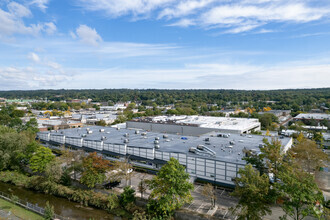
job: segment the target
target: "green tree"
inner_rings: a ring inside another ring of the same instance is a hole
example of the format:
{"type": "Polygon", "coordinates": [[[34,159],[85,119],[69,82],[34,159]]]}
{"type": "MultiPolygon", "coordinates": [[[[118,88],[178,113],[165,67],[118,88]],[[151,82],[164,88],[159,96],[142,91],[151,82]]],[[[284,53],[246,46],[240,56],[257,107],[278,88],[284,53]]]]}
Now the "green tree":
{"type": "Polygon", "coordinates": [[[128,205],[135,202],[136,198],[135,197],[135,190],[129,186],[125,186],[127,187],[124,187],[124,191],[123,192],[120,196],[120,200],[119,200],[121,205],[125,208],[128,205]]]}
{"type": "Polygon", "coordinates": [[[29,137],[23,133],[19,133],[14,130],[7,127],[0,126],[0,170],[4,170],[8,169],[17,170],[20,168],[21,158],[25,149],[29,143],[29,137]]]}
{"type": "Polygon", "coordinates": [[[95,124],[98,126],[107,126],[107,123],[103,120],[99,120],[101,121],[97,121],[95,124]]]}
{"type": "Polygon", "coordinates": [[[190,191],[193,190],[193,184],[189,182],[189,174],[185,172],[185,167],[179,164],[178,160],[171,158],[160,170],[156,176],[149,182],[149,187],[152,191],[150,196],[150,200],[148,204],[148,208],[149,212],[157,216],[171,216],[175,210],[179,208],[186,203],[190,202],[193,199],[190,191]]]}
{"type": "Polygon", "coordinates": [[[33,172],[40,172],[40,173],[45,171],[47,164],[54,160],[55,156],[50,149],[43,146],[39,146],[34,155],[31,157],[30,162],[30,168],[31,168],[33,172]]]}
{"type": "Polygon", "coordinates": [[[281,180],[281,182],[276,184],[277,188],[283,200],[282,210],[287,214],[283,217],[289,216],[293,219],[297,220],[301,220],[309,215],[318,216],[314,209],[315,205],[319,203],[323,203],[323,197],[321,192],[317,186],[314,180],[313,176],[301,170],[294,168],[290,167],[286,167],[283,171],[279,173],[279,177],[281,180]]]}
{"type": "Polygon", "coordinates": [[[52,220],[54,215],[54,206],[50,205],[48,200],[46,203],[45,211],[44,215],[44,219],[47,220],[52,220]]]}
{"type": "Polygon", "coordinates": [[[267,214],[271,214],[271,211],[269,207],[270,198],[268,197],[270,185],[268,175],[264,174],[260,176],[259,172],[253,168],[251,164],[247,164],[244,169],[240,169],[238,173],[240,175],[235,180],[235,191],[231,194],[239,198],[238,204],[231,210],[238,215],[239,219],[244,220],[242,219],[253,220],[262,219],[263,216],[267,214]]]}
{"type": "Polygon", "coordinates": [[[282,144],[280,140],[278,139],[272,138],[270,143],[268,139],[264,138],[263,142],[265,143],[264,147],[260,148],[261,153],[263,158],[266,160],[266,168],[268,173],[274,175],[274,182],[277,182],[278,180],[277,176],[282,164],[283,164],[283,157],[284,155],[282,151],[282,144]]]}
{"type": "Polygon", "coordinates": [[[60,182],[61,178],[63,174],[62,164],[60,160],[57,158],[54,159],[54,160],[47,164],[45,170],[45,174],[48,180],[52,182],[56,182],[56,183],[60,182]]]}

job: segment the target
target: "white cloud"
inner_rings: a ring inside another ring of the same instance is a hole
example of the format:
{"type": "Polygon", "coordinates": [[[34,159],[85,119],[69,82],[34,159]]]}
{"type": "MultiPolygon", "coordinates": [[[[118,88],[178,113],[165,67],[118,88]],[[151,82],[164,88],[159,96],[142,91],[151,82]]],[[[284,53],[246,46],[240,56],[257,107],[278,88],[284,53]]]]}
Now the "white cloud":
{"type": "Polygon", "coordinates": [[[26,26],[22,20],[21,21],[21,17],[26,12],[16,12],[16,15],[13,11],[11,12],[7,12],[1,9],[0,10],[0,38],[3,37],[10,36],[14,34],[28,34],[35,35],[41,31],[42,27],[42,26],[38,24],[31,24],[30,26],[26,26]]]}
{"type": "Polygon", "coordinates": [[[175,5],[171,7],[168,7],[162,10],[159,15],[158,17],[161,18],[165,17],[167,18],[180,17],[192,14],[192,13],[196,12],[196,10],[204,8],[213,2],[215,2],[215,0],[188,0],[186,1],[178,1],[178,4],[175,5]]]}
{"type": "Polygon", "coordinates": [[[14,2],[10,2],[7,6],[10,13],[17,17],[28,17],[32,15],[31,11],[26,7],[18,3],[14,2]]]}
{"type": "MultiPolygon", "coordinates": [[[[88,27],[90,26],[84,25],[80,25],[76,30],[76,34],[78,38],[79,38],[81,42],[91,45],[96,46],[101,42],[102,42],[102,39],[95,29],[88,27]]],[[[71,35],[72,37],[72,34],[71,35]]]]}
{"type": "Polygon", "coordinates": [[[167,5],[172,2],[176,2],[176,0],[78,0],[79,4],[88,10],[95,11],[104,11],[107,15],[112,17],[116,17],[124,15],[131,14],[134,16],[145,15],[149,13],[154,10],[167,5]]]}
{"type": "Polygon", "coordinates": [[[119,1],[115,0],[76,0],[84,9],[92,11],[102,11],[111,17],[128,16],[136,17],[145,19],[153,16],[159,19],[165,19],[170,22],[169,26],[179,26],[183,27],[192,26],[198,26],[206,28],[221,28],[227,33],[238,33],[250,31],[264,25],[272,23],[303,23],[320,20],[330,16],[330,1],[320,1],[319,4],[312,4],[313,0],[238,0],[234,1],[222,0],[123,0],[119,1]]]}
{"type": "Polygon", "coordinates": [[[30,2],[30,5],[36,5],[41,11],[45,12],[47,8],[47,4],[49,3],[49,0],[34,0],[30,2]]]}
{"type": "Polygon", "coordinates": [[[41,62],[40,61],[40,57],[35,53],[32,52],[28,54],[28,58],[34,62],[37,63],[41,62]]]}
{"type": "Polygon", "coordinates": [[[191,19],[182,19],[178,21],[168,25],[166,26],[174,26],[185,27],[194,26],[196,24],[195,21],[194,21],[191,19]]]}
{"type": "Polygon", "coordinates": [[[106,69],[74,69],[69,71],[75,72],[74,81],[65,83],[60,88],[147,88],[182,89],[188,88],[191,89],[253,89],[275,89],[298,88],[313,88],[328,87],[330,83],[328,76],[330,69],[330,64],[312,64],[308,65],[300,64],[293,65],[285,64],[278,66],[266,66],[262,67],[247,64],[235,63],[204,63],[199,64],[189,64],[181,68],[150,68],[146,69],[142,68],[127,69],[118,67],[106,69]]]}
{"type": "Polygon", "coordinates": [[[56,27],[53,22],[43,23],[38,23],[26,25],[23,18],[27,17],[31,17],[32,15],[31,11],[26,7],[21,4],[15,2],[11,2],[7,4],[8,12],[0,8],[0,38],[7,38],[12,36],[16,34],[27,35],[32,35],[36,36],[43,31],[48,34],[52,34],[56,31],[56,27]]]}
{"type": "Polygon", "coordinates": [[[0,88],[4,90],[21,89],[31,89],[46,88],[50,88],[58,85],[66,81],[72,80],[71,77],[57,72],[57,71],[46,70],[28,67],[0,67],[0,88]]]}
{"type": "Polygon", "coordinates": [[[47,34],[51,35],[55,33],[57,29],[56,25],[52,22],[49,22],[44,24],[44,29],[47,34]]]}

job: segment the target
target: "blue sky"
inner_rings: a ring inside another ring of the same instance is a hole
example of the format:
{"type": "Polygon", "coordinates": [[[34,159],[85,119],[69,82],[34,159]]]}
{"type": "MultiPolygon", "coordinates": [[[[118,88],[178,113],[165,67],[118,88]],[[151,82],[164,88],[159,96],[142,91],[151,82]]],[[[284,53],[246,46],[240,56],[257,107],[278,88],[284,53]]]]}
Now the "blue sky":
{"type": "Polygon", "coordinates": [[[330,0],[137,0],[0,0],[0,90],[29,89],[80,89],[126,88],[233,89],[273,89],[330,87],[330,0]]]}

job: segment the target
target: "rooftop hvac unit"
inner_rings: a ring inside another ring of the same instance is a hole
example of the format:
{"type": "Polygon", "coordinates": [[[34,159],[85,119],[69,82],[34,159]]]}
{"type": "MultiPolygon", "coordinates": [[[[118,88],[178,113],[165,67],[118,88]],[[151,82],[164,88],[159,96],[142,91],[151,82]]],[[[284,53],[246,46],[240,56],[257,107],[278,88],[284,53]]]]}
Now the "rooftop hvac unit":
{"type": "Polygon", "coordinates": [[[148,134],[146,132],[142,132],[141,134],[142,136],[146,136],[148,134]]]}
{"type": "Polygon", "coordinates": [[[230,146],[225,146],[228,148],[233,148],[233,146],[229,145],[230,146]]]}
{"type": "Polygon", "coordinates": [[[115,128],[118,130],[120,130],[120,127],[115,128]]]}
{"type": "Polygon", "coordinates": [[[83,137],[84,137],[88,136],[85,134],[80,135],[83,137]]]}
{"type": "Polygon", "coordinates": [[[229,144],[234,145],[235,145],[235,142],[234,141],[230,141],[229,144]]]}
{"type": "Polygon", "coordinates": [[[90,131],[90,128],[86,128],[86,131],[90,131]]]}
{"type": "Polygon", "coordinates": [[[239,140],[240,144],[241,143],[245,142],[243,140],[239,140]]]}
{"type": "Polygon", "coordinates": [[[168,138],[168,135],[164,134],[163,137],[164,139],[168,138]]]}
{"type": "Polygon", "coordinates": [[[190,149],[189,147],[189,152],[194,153],[196,153],[196,148],[192,147],[190,149]]]}
{"type": "Polygon", "coordinates": [[[167,142],[170,142],[170,140],[168,139],[164,140],[167,142]]]}
{"type": "Polygon", "coordinates": [[[207,141],[210,141],[210,138],[206,138],[203,140],[207,141]]]}
{"type": "Polygon", "coordinates": [[[129,137],[129,135],[130,134],[126,133],[122,136],[127,137],[129,137]]]}
{"type": "Polygon", "coordinates": [[[155,137],[155,140],[159,140],[160,138],[159,137],[155,137]]]}
{"type": "Polygon", "coordinates": [[[94,132],[90,130],[86,132],[88,133],[86,134],[92,134],[94,132]]]}
{"type": "Polygon", "coordinates": [[[205,146],[203,145],[199,145],[198,144],[197,149],[201,150],[205,150],[204,149],[205,146]]]}
{"type": "Polygon", "coordinates": [[[107,139],[104,135],[103,137],[102,135],[101,140],[106,140],[107,139]]]}
{"type": "Polygon", "coordinates": [[[59,133],[64,134],[64,132],[62,131],[59,133]]]}
{"type": "Polygon", "coordinates": [[[139,131],[137,130],[135,130],[135,134],[139,134],[139,131]]]}
{"type": "Polygon", "coordinates": [[[124,139],[124,143],[129,143],[129,139],[124,139]]]}
{"type": "Polygon", "coordinates": [[[104,129],[100,129],[99,132],[104,132],[104,129]]]}
{"type": "Polygon", "coordinates": [[[159,144],[159,142],[160,141],[156,140],[155,139],[154,144],[159,144]]]}
{"type": "Polygon", "coordinates": [[[160,147],[160,145],[155,145],[155,147],[154,145],[155,149],[159,149],[160,147]]]}
{"type": "Polygon", "coordinates": [[[225,138],[229,138],[229,135],[227,134],[223,134],[224,139],[225,138]]]}

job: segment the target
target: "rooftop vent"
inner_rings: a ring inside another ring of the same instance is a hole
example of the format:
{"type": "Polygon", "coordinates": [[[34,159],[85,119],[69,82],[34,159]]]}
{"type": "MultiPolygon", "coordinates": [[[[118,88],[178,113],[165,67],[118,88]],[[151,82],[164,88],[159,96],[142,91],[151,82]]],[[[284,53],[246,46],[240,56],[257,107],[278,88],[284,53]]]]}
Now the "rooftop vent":
{"type": "Polygon", "coordinates": [[[155,137],[155,140],[159,140],[160,138],[159,137],[155,137]]]}
{"type": "Polygon", "coordinates": [[[129,137],[129,135],[130,134],[126,133],[122,136],[127,137],[129,137]]]}
{"type": "Polygon", "coordinates": [[[81,137],[86,137],[87,135],[86,134],[82,134],[81,137]]]}
{"type": "Polygon", "coordinates": [[[206,138],[203,140],[207,141],[210,141],[210,138],[206,138]]]}
{"type": "Polygon", "coordinates": [[[94,132],[90,130],[89,131],[88,129],[87,134],[92,134],[94,132]]]}
{"type": "Polygon", "coordinates": [[[124,139],[124,143],[129,143],[129,139],[124,139]]]}
{"type": "Polygon", "coordinates": [[[107,139],[104,135],[103,137],[102,135],[101,140],[106,140],[107,139]]]}
{"type": "Polygon", "coordinates": [[[159,142],[160,141],[156,140],[155,139],[154,144],[159,144],[159,142]]]}
{"type": "Polygon", "coordinates": [[[148,134],[146,132],[142,132],[141,134],[142,136],[146,136],[148,134]]]}
{"type": "Polygon", "coordinates": [[[90,131],[90,128],[86,128],[86,131],[90,131]]]}
{"type": "Polygon", "coordinates": [[[104,129],[99,129],[99,132],[104,132],[104,129]]]}
{"type": "Polygon", "coordinates": [[[139,134],[139,131],[137,130],[135,130],[135,134],[139,134]]]}
{"type": "Polygon", "coordinates": [[[120,127],[115,128],[118,130],[120,130],[120,127]]]}
{"type": "Polygon", "coordinates": [[[190,149],[189,147],[189,152],[194,153],[196,153],[196,148],[192,147],[190,149]]]}
{"type": "Polygon", "coordinates": [[[235,145],[235,142],[233,141],[228,142],[232,145],[235,145]]]}
{"type": "Polygon", "coordinates": [[[164,139],[168,138],[168,135],[164,134],[163,137],[164,139]]]}
{"type": "Polygon", "coordinates": [[[155,149],[159,149],[160,147],[160,145],[155,145],[155,147],[154,145],[155,149]]]}

